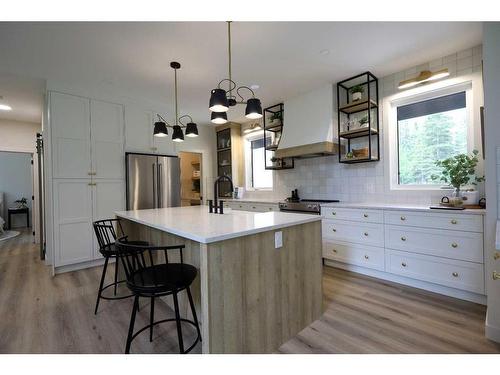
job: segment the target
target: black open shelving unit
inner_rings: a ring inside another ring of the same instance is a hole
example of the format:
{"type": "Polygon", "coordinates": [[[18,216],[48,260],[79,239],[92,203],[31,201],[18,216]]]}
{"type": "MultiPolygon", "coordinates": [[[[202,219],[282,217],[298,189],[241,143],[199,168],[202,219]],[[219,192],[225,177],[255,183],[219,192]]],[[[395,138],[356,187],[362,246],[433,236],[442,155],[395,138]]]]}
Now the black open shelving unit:
{"type": "Polygon", "coordinates": [[[349,78],[337,83],[338,132],[339,162],[349,164],[380,161],[379,118],[379,95],[378,78],[368,71],[349,78]],[[354,101],[349,90],[356,86],[360,86],[364,89],[361,99],[354,101]],[[366,126],[359,121],[367,119],[366,126]],[[361,155],[367,152],[367,155],[361,155]]]}
{"type": "Polygon", "coordinates": [[[283,103],[281,103],[265,108],[263,114],[264,136],[265,170],[277,170],[290,169],[294,168],[294,159],[290,157],[284,158],[276,158],[275,153],[280,142],[283,129],[284,107],[283,103]],[[278,116],[279,121],[271,121],[271,118],[278,116]],[[274,162],[270,160],[274,158],[278,159],[274,162]]]}
{"type": "MultiPolygon", "coordinates": [[[[227,128],[217,132],[217,168],[218,176],[225,175],[232,179],[232,155],[231,132],[231,128],[227,128]]],[[[232,193],[231,188],[229,182],[225,181],[221,181],[219,188],[219,198],[232,198],[232,193]]]]}

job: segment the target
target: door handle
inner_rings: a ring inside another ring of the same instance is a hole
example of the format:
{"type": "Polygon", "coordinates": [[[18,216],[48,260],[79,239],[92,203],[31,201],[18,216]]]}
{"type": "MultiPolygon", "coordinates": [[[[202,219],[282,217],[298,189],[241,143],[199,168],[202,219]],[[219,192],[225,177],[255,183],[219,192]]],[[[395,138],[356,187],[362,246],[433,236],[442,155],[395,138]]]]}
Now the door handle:
{"type": "Polygon", "coordinates": [[[161,208],[163,204],[163,198],[162,179],[162,174],[163,174],[162,170],[162,165],[160,162],[158,165],[158,208],[161,208]]]}

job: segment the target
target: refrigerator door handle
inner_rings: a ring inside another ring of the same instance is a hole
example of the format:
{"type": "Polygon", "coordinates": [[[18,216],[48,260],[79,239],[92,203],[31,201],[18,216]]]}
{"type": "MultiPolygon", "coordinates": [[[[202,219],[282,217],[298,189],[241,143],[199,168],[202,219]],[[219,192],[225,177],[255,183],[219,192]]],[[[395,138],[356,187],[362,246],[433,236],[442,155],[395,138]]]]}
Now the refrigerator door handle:
{"type": "Polygon", "coordinates": [[[163,175],[162,177],[163,172],[162,165],[160,162],[158,165],[158,208],[162,208],[163,206],[163,196],[162,179],[163,175]]]}
{"type": "Polygon", "coordinates": [[[155,178],[156,172],[155,167],[155,163],[153,163],[152,165],[153,175],[152,173],[152,178],[153,198],[153,202],[154,208],[156,208],[158,207],[157,202],[156,183],[155,178]]]}

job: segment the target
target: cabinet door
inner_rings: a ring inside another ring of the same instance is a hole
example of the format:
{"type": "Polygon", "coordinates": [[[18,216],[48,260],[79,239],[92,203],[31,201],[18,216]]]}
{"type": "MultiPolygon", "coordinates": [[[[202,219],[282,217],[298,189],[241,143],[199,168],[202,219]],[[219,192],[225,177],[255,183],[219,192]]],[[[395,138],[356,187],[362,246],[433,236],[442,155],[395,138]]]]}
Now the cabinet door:
{"type": "Polygon", "coordinates": [[[92,150],[92,167],[95,178],[120,179],[124,178],[124,169],[125,165],[124,152],[124,119],[123,106],[116,104],[101,101],[91,100],[91,128],[92,150]]]}
{"type": "MultiPolygon", "coordinates": [[[[93,221],[105,219],[110,219],[115,217],[115,211],[125,210],[125,184],[123,180],[97,180],[93,189],[93,193],[92,197],[93,205],[93,221]]],[[[93,236],[94,243],[93,244],[94,250],[93,254],[94,258],[99,259],[103,256],[100,255],[96,238],[93,236]]]]}
{"type": "Polygon", "coordinates": [[[154,120],[153,113],[131,105],[127,105],[125,108],[125,125],[126,151],[133,152],[142,152],[147,153],[154,152],[153,140],[154,120]]]}
{"type": "Polygon", "coordinates": [[[90,123],[89,100],[85,98],[61,93],[50,92],[50,119],[51,135],[53,155],[53,178],[87,178],[91,171],[90,140],[90,123]]]}
{"type": "Polygon", "coordinates": [[[93,257],[93,238],[94,236],[92,226],[92,188],[89,184],[89,180],[67,179],[65,180],[54,180],[54,233],[55,255],[55,266],[59,266],[78,263],[91,260],[93,257]]]}

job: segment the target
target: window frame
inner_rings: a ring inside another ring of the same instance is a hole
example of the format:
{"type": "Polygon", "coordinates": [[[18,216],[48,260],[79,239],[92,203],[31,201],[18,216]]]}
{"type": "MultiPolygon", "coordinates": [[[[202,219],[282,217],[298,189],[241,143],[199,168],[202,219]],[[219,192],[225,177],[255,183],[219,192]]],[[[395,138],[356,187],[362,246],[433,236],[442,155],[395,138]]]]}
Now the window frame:
{"type": "MultiPolygon", "coordinates": [[[[252,142],[264,138],[264,132],[262,129],[261,131],[253,132],[243,136],[244,144],[244,153],[245,179],[245,189],[248,191],[273,191],[274,185],[274,171],[270,170],[272,176],[272,180],[273,186],[269,187],[261,188],[255,188],[253,185],[253,155],[252,142]]],[[[265,148],[263,148],[264,156],[265,158],[265,148]]]]}
{"type": "Polygon", "coordinates": [[[386,192],[395,191],[438,191],[443,189],[443,183],[429,184],[411,184],[403,185],[399,184],[399,156],[397,112],[397,107],[451,94],[457,93],[465,91],[466,95],[467,131],[467,151],[470,152],[475,149],[481,150],[480,139],[480,133],[479,107],[482,102],[482,95],[480,92],[480,86],[481,74],[472,74],[443,81],[404,91],[393,95],[385,97],[383,101],[383,111],[385,128],[384,141],[384,157],[387,162],[384,165],[384,173],[386,177],[386,192]]]}

